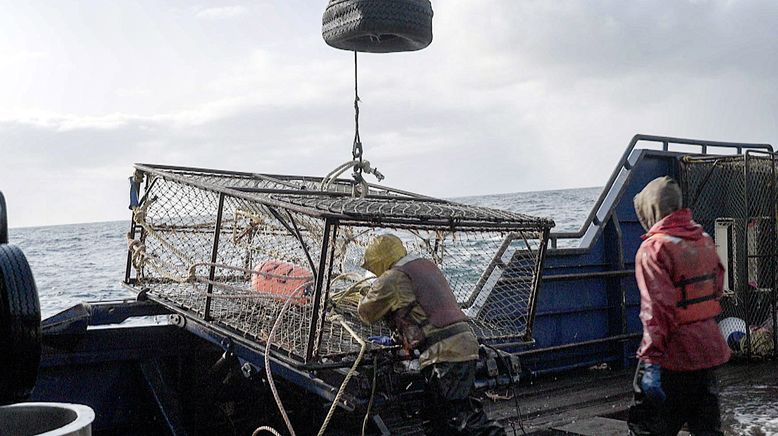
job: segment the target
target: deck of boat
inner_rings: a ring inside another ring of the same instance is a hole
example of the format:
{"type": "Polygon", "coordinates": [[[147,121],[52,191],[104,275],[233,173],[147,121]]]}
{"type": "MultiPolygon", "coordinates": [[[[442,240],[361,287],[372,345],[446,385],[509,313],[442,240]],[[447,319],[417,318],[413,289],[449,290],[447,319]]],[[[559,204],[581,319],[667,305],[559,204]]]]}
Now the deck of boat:
{"type": "MultiPolygon", "coordinates": [[[[605,436],[626,434],[626,414],[632,400],[631,388],[634,369],[613,370],[605,368],[593,368],[553,376],[547,376],[525,382],[515,390],[519,401],[524,431],[532,435],[576,434],[605,436]]],[[[774,361],[756,362],[733,362],[717,370],[721,388],[721,405],[724,434],[769,434],[778,428],[778,406],[774,403],[778,395],[778,362],[774,361]]],[[[521,434],[514,400],[491,400],[484,397],[484,405],[490,416],[502,420],[511,435],[511,421],[516,424],[517,434],[521,434]]],[[[495,393],[510,397],[510,393],[502,391],[495,393]]]]}

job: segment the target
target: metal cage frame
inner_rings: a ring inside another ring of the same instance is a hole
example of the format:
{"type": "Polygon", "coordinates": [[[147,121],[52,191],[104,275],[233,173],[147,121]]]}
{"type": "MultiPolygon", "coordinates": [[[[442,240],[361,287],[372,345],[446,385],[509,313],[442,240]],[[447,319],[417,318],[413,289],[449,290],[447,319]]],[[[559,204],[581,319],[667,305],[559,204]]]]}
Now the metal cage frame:
{"type": "MultiPolygon", "coordinates": [[[[479,339],[487,343],[517,342],[531,343],[538,288],[552,220],[507,211],[467,205],[373,184],[363,197],[353,197],[354,182],[346,179],[325,180],[318,177],[264,174],[161,165],[135,164],[136,171],[145,177],[145,185],[128,234],[130,242],[124,283],[165,306],[260,348],[264,347],[268,332],[254,327],[245,307],[229,306],[219,301],[220,276],[238,280],[254,273],[238,266],[222,265],[223,250],[231,250],[242,220],[260,219],[271,220],[275,230],[263,236],[272,242],[281,234],[290,241],[286,246],[312,274],[314,283],[303,305],[288,310],[307,311],[301,317],[310,324],[298,327],[293,348],[274,343],[273,351],[291,362],[306,364],[349,360],[357,351],[353,348],[323,351],[322,337],[326,329],[332,329],[324,315],[332,308],[331,291],[335,262],[352,262],[358,250],[341,242],[347,238],[363,245],[369,233],[389,230],[417,236],[427,244],[445,250],[467,249],[460,266],[484,269],[478,277],[470,274],[461,287],[473,285],[471,293],[458,296],[479,339]],[[203,301],[168,298],[162,290],[166,286],[197,286],[203,301]],[[166,262],[176,274],[161,275],[146,274],[142,265],[138,269],[139,247],[141,260],[166,262]],[[188,255],[186,246],[176,247],[176,243],[197,235],[199,245],[191,247],[205,262],[181,263],[179,259],[188,255]],[[176,225],[164,220],[175,214],[194,216],[201,221],[176,225]],[[521,300],[500,307],[499,319],[495,308],[521,286],[521,300]],[[154,211],[166,195],[176,201],[167,212],[154,211]],[[217,210],[192,206],[204,196],[217,210]],[[240,320],[241,326],[224,321],[226,315],[240,320]],[[154,245],[153,232],[166,236],[154,245]],[[521,321],[513,320],[512,310],[521,321]],[[481,238],[470,242],[466,237],[481,238]]],[[[279,318],[280,301],[274,300],[261,319],[266,323],[279,318]]],[[[360,334],[387,333],[385,326],[377,326],[360,334]]],[[[252,260],[248,256],[245,265],[250,269],[252,260]]],[[[265,310],[251,307],[251,314],[265,310]]]]}
{"type": "Polygon", "coordinates": [[[726,244],[727,259],[723,259],[727,272],[725,282],[726,295],[722,302],[724,312],[721,317],[734,316],[743,319],[746,325],[744,348],[739,352],[748,358],[755,354],[755,341],[754,334],[766,325],[770,326],[770,336],[771,355],[775,357],[778,346],[778,333],[775,328],[777,291],[776,269],[778,258],[778,232],[776,204],[778,200],[776,189],[776,162],[778,154],[761,150],[747,150],[742,154],[727,156],[684,156],[681,160],[684,203],[693,211],[695,218],[708,233],[726,241],[716,240],[717,245],[726,244]],[[717,227],[730,228],[718,233],[717,227]]]}

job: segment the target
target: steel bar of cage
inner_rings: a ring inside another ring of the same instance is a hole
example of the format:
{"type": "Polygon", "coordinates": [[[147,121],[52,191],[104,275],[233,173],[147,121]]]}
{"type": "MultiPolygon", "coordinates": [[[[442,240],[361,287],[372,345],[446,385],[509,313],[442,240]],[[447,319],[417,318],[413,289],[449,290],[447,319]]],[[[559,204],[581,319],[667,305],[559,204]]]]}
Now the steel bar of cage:
{"type": "MultiPolygon", "coordinates": [[[[330,249],[329,267],[327,273],[327,283],[324,283],[324,287],[325,291],[323,297],[323,305],[321,310],[324,315],[327,311],[327,301],[329,300],[330,292],[330,284],[332,280],[332,273],[334,265],[336,246],[337,248],[337,234],[339,227],[339,223],[335,220],[333,223],[333,243],[330,249]]],[[[316,350],[320,350],[325,321],[324,316],[322,316],[318,328],[319,333],[316,339],[316,350]]],[[[324,253],[324,246],[322,251],[324,253]]]]}
{"type": "MultiPolygon", "coordinates": [[[[431,217],[397,218],[385,218],[372,214],[368,214],[357,211],[344,212],[335,212],[314,207],[301,205],[267,196],[260,196],[191,179],[178,174],[169,173],[142,165],[135,165],[138,169],[152,173],[171,181],[196,188],[227,194],[234,197],[268,206],[286,209],[316,218],[347,220],[358,220],[364,224],[403,225],[417,225],[435,227],[447,227],[454,228],[462,226],[472,226],[480,228],[501,228],[517,230],[532,230],[538,225],[538,221],[546,221],[549,225],[553,225],[551,220],[528,217],[516,216],[498,217],[478,215],[462,218],[435,219],[431,217]]],[[[454,208],[466,207],[455,203],[444,202],[454,208]]],[[[480,208],[472,207],[477,212],[480,208]]]]}
{"type": "Polygon", "coordinates": [[[309,265],[314,276],[317,276],[317,270],[310,255],[309,250],[290,213],[288,213],[292,223],[291,227],[274,207],[267,206],[268,211],[279,221],[279,223],[297,239],[309,263],[309,265]]]}
{"type": "Polygon", "coordinates": [[[461,304],[461,308],[464,309],[470,308],[476,300],[480,292],[485,285],[487,283],[493,272],[498,266],[503,269],[507,266],[501,259],[505,252],[513,241],[517,238],[517,233],[509,233],[503,240],[503,241],[496,251],[494,256],[481,275],[475,286],[474,290],[466,301],[461,304]]]}
{"type": "Polygon", "coordinates": [[[239,171],[204,168],[180,166],[155,164],[137,163],[136,162],[135,167],[143,167],[158,170],[164,170],[195,173],[210,173],[218,175],[225,175],[229,176],[250,178],[255,174],[248,172],[243,172],[239,171]]]}
{"type": "Polygon", "coordinates": [[[776,153],[764,153],[770,160],[770,174],[768,198],[770,213],[770,228],[772,229],[768,253],[760,254],[759,257],[767,259],[770,275],[770,313],[769,317],[772,327],[772,353],[774,358],[777,354],[778,342],[778,329],[776,329],[776,285],[778,285],[778,280],[776,277],[776,257],[778,249],[778,227],[775,222],[777,215],[776,200],[778,200],[776,196],[776,174],[775,167],[776,153]]]}
{"type": "MultiPolygon", "coordinates": [[[[690,200],[686,207],[690,208],[694,208],[701,193],[704,188],[707,184],[717,168],[717,166],[721,161],[721,159],[716,159],[708,170],[702,181],[698,187],[694,195],[690,200]]],[[[685,190],[688,192],[688,185],[685,190]]]]}
{"type": "MultiPolygon", "coordinates": [[[[137,163],[135,167],[144,167],[153,169],[192,173],[193,174],[212,174],[217,175],[239,177],[248,179],[257,178],[282,185],[286,185],[296,189],[300,188],[288,182],[291,180],[299,180],[312,183],[320,183],[324,179],[320,177],[299,175],[283,175],[245,172],[205,168],[166,165],[137,163]]],[[[435,198],[399,189],[372,183],[368,183],[368,187],[410,197],[415,199],[432,200],[441,201],[435,198]]],[[[352,185],[354,180],[338,178],[333,182],[344,184],[352,185]]]]}
{"type": "Polygon", "coordinates": [[[539,260],[535,264],[535,269],[533,272],[533,278],[532,289],[537,290],[530,294],[530,298],[528,305],[527,324],[525,330],[525,340],[532,340],[532,332],[537,306],[537,292],[540,286],[546,250],[548,245],[547,242],[549,238],[550,228],[545,228],[542,233],[542,239],[538,249],[537,257],[539,260]]]}
{"type": "MultiPolygon", "coordinates": [[[[153,180],[146,174],[144,190],[144,195],[139,200],[139,204],[143,204],[147,201],[147,197],[151,191],[157,180],[155,177],[153,180]]],[[[139,239],[142,243],[144,241],[146,236],[146,232],[145,228],[141,227],[139,239]]],[[[131,266],[132,258],[132,251],[128,249],[128,265],[131,266]]],[[[126,278],[129,283],[130,278],[129,276],[130,274],[128,270],[126,278]]],[[[135,221],[134,216],[132,219],[133,227],[135,226],[135,221]]],[[[135,230],[133,230],[132,234],[133,240],[135,235],[135,230]]]]}
{"type": "Polygon", "coordinates": [[[265,206],[271,206],[284,208],[316,218],[340,217],[340,214],[324,213],[318,210],[312,208],[300,206],[250,194],[214,185],[192,180],[178,174],[165,172],[146,165],[136,164],[136,168],[174,182],[204,190],[216,192],[221,194],[225,193],[244,200],[259,203],[265,206]]]}
{"type": "MultiPolygon", "coordinates": [[[[128,248],[127,262],[126,263],[125,278],[124,282],[129,284],[131,275],[132,265],[132,249],[128,248]]],[[[131,239],[135,239],[136,231],[136,224],[134,220],[131,220],[130,228],[127,236],[131,239]]]]}
{"type": "Polygon", "coordinates": [[[216,222],[215,226],[213,244],[211,258],[211,265],[209,271],[209,282],[207,286],[207,292],[204,313],[204,321],[212,321],[210,312],[211,308],[213,284],[215,276],[216,264],[218,257],[218,252],[221,227],[224,205],[225,194],[221,193],[219,196],[216,222]]]}
{"type": "Polygon", "coordinates": [[[778,251],[778,226],[775,221],[778,220],[778,216],[776,208],[775,167],[775,153],[769,153],[770,159],[770,195],[768,198],[770,202],[770,219],[772,230],[772,240],[770,246],[770,273],[772,285],[772,289],[770,301],[770,318],[772,322],[773,340],[773,357],[777,357],[778,339],[778,329],[776,325],[776,306],[775,308],[776,285],[778,285],[778,280],[776,277],[776,251],[778,251]]]}
{"type": "MultiPolygon", "coordinates": [[[[372,183],[367,183],[368,187],[374,189],[397,194],[397,195],[409,197],[413,199],[436,201],[446,201],[424,195],[400,189],[372,183]]],[[[307,176],[295,176],[271,174],[263,174],[260,176],[283,180],[300,180],[313,183],[321,183],[324,179],[321,177],[307,176]]],[[[332,182],[351,186],[354,182],[353,179],[336,178],[332,182]]]]}
{"type": "MultiPolygon", "coordinates": [[[[298,196],[338,197],[352,197],[351,192],[326,191],[303,189],[295,189],[263,188],[242,187],[228,186],[225,188],[248,193],[271,194],[280,194],[298,196]]],[[[401,197],[398,195],[367,194],[364,198],[371,199],[386,200],[415,199],[411,197],[401,197]]],[[[442,199],[424,198],[426,202],[449,204],[452,202],[442,199]]]]}
{"type": "Polygon", "coordinates": [[[144,194],[139,200],[139,204],[141,205],[145,203],[149,194],[159,179],[159,177],[151,177],[147,173],[146,181],[146,185],[144,189],[144,194]]]}
{"type": "Polygon", "coordinates": [[[316,269],[312,258],[310,254],[310,250],[303,237],[300,231],[296,221],[290,211],[286,210],[287,214],[294,230],[294,234],[295,234],[307,259],[312,272],[314,276],[317,274],[317,269],[316,269]]]}
{"type": "MultiPolygon", "coordinates": [[[[309,327],[308,342],[305,355],[305,362],[310,362],[313,356],[315,342],[316,340],[317,327],[319,320],[319,311],[323,294],[325,276],[327,269],[327,263],[332,259],[328,259],[329,244],[330,238],[330,232],[333,232],[334,222],[330,219],[326,219],[323,232],[319,266],[318,272],[316,278],[315,288],[313,298],[313,308],[309,327]]],[[[333,239],[337,236],[333,234],[333,239]]]]}
{"type": "MultiPolygon", "coordinates": [[[[754,234],[756,239],[753,248],[751,238],[746,237],[746,257],[748,265],[748,274],[752,273],[751,260],[755,261],[753,267],[757,288],[761,289],[760,284],[764,284],[761,274],[765,266],[770,275],[769,284],[771,290],[770,295],[769,310],[774,313],[775,309],[772,297],[775,291],[775,277],[774,264],[775,246],[774,231],[770,233],[769,242],[766,247],[762,240],[762,220],[764,213],[762,209],[762,198],[750,190],[748,184],[752,183],[756,185],[755,189],[758,194],[762,185],[757,178],[762,174],[758,170],[757,164],[762,160],[757,156],[763,153],[755,151],[747,151],[745,158],[746,173],[748,176],[746,188],[747,198],[747,210],[748,214],[747,227],[751,227],[752,220],[754,225],[754,234]],[[762,252],[767,249],[767,253],[762,252]]],[[[758,295],[748,286],[748,292],[746,300],[747,314],[746,323],[747,329],[746,333],[748,345],[748,357],[757,352],[754,348],[754,335],[751,329],[752,324],[758,323],[762,318],[761,313],[754,313],[762,306],[763,300],[753,301],[751,295],[758,295]]],[[[771,181],[769,183],[768,194],[769,208],[772,215],[766,222],[771,230],[775,227],[774,175],[773,170],[774,156],[770,153],[764,153],[771,163],[770,172],[771,181]]],[[[773,355],[775,352],[775,341],[773,332],[773,355]]]]}
{"type": "MultiPolygon", "coordinates": [[[[144,194],[139,200],[138,205],[144,204],[150,191],[153,187],[158,179],[156,178],[152,179],[146,175],[145,179],[144,194]]],[[[128,257],[126,265],[125,278],[125,283],[130,283],[130,279],[132,264],[132,249],[128,249],[128,257]]],[[[131,221],[130,229],[128,235],[131,239],[135,239],[137,229],[137,225],[133,217],[131,221]]],[[[145,229],[141,228],[141,234],[140,239],[143,240],[145,236],[145,229]]]]}
{"type": "Polygon", "coordinates": [[[750,209],[749,180],[749,160],[750,153],[746,152],[744,156],[744,192],[745,214],[743,221],[743,226],[745,250],[745,278],[741,282],[742,291],[744,295],[745,314],[744,314],[746,329],[746,357],[750,359],[752,352],[752,339],[750,329],[752,319],[751,306],[751,294],[748,282],[750,255],[751,249],[748,236],[748,228],[750,217],[750,209]]]}
{"type": "Polygon", "coordinates": [[[465,232],[492,231],[496,232],[525,231],[537,232],[539,227],[545,224],[540,224],[536,221],[523,223],[507,221],[497,222],[490,222],[482,221],[476,222],[470,221],[466,222],[446,220],[418,219],[414,221],[399,219],[380,219],[366,218],[358,221],[353,217],[338,219],[342,224],[352,227],[392,227],[400,229],[429,230],[455,230],[461,232],[465,232]]]}

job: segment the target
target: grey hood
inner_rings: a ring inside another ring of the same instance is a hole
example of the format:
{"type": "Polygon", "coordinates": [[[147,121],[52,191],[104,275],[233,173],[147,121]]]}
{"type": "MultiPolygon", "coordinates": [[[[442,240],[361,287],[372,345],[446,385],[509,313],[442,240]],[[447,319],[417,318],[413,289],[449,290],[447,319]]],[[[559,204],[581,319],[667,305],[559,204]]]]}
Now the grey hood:
{"type": "Polygon", "coordinates": [[[676,182],[670,177],[665,176],[654,179],[645,186],[643,190],[634,197],[634,205],[637,216],[641,224],[646,231],[649,231],[652,226],[668,215],[682,207],[682,193],[680,188],[676,182]]]}

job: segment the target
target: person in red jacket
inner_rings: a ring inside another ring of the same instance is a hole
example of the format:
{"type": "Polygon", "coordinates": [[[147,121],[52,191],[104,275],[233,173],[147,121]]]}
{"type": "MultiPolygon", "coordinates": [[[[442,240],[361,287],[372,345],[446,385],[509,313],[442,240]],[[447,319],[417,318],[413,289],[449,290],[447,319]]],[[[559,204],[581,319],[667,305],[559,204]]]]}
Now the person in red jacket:
{"type": "Polygon", "coordinates": [[[634,199],[635,210],[642,225],[647,230],[636,256],[635,271],[641,298],[640,318],[643,324],[643,339],[637,354],[639,362],[634,381],[635,404],[630,408],[628,422],[631,435],[676,435],[686,422],[693,435],[722,435],[718,395],[718,384],[713,369],[729,361],[730,351],[714,318],[721,312],[719,301],[723,293],[723,267],[717,255],[712,238],[694,221],[690,210],[682,207],[682,193],[676,182],[668,177],[660,177],[650,182],[634,199]]]}

